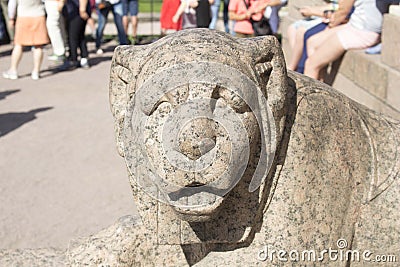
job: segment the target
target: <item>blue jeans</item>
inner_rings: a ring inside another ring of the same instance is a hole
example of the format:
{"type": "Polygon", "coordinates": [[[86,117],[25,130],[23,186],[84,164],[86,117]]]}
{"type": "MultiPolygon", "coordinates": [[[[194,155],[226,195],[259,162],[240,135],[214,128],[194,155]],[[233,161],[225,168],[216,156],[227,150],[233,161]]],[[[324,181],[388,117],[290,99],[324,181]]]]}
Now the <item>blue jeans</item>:
{"type": "Polygon", "coordinates": [[[305,63],[308,57],[307,50],[307,42],[310,37],[326,29],[327,25],[326,23],[320,23],[306,31],[304,35],[304,39],[303,50],[302,55],[297,67],[296,71],[300,73],[304,74],[305,63]]]}
{"type": "Polygon", "coordinates": [[[123,16],[129,16],[127,15],[133,16],[137,16],[138,14],[138,0],[122,0],[123,6],[123,16]]]}
{"type": "Polygon", "coordinates": [[[118,33],[119,43],[120,45],[124,45],[128,44],[128,42],[124,28],[122,22],[123,11],[123,7],[122,2],[118,2],[120,3],[115,4],[110,7],[105,8],[101,10],[97,9],[98,17],[98,27],[96,31],[96,49],[100,48],[103,36],[104,29],[107,21],[107,17],[110,10],[113,14],[114,18],[114,22],[117,28],[118,33]]]}
{"type": "Polygon", "coordinates": [[[213,4],[212,3],[210,10],[211,8],[211,21],[209,27],[209,29],[214,29],[216,28],[216,24],[218,19],[218,14],[221,2],[221,0],[215,0],[213,4]]]}

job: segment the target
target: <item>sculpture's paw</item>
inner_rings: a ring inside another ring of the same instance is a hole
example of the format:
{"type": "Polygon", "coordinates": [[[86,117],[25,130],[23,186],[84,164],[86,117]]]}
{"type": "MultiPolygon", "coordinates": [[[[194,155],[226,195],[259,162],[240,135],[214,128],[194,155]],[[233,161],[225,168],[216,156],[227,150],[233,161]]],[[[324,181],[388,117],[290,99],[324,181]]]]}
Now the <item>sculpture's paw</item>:
{"type": "Polygon", "coordinates": [[[146,243],[145,232],[141,223],[140,218],[128,215],[120,218],[116,223],[94,235],[87,238],[78,239],[71,242],[67,251],[67,262],[72,266],[131,266],[134,261],[135,254],[135,250],[141,243],[146,243]]]}

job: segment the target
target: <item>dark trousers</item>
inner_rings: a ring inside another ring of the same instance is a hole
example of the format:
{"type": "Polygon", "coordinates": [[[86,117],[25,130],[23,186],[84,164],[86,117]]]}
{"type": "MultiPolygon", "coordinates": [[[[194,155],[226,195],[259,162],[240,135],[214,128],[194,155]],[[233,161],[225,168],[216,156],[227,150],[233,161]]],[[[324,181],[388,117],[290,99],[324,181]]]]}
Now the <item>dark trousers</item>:
{"type": "Polygon", "coordinates": [[[80,16],[76,16],[68,19],[68,29],[69,41],[70,53],[69,60],[72,61],[77,61],[78,55],[78,46],[80,50],[80,54],[81,58],[87,58],[88,56],[88,51],[86,42],[85,37],[85,29],[87,21],[83,20],[80,16]]]}
{"type": "Polygon", "coordinates": [[[320,23],[306,31],[304,35],[304,42],[302,55],[297,67],[296,71],[303,74],[304,73],[305,63],[308,57],[307,50],[307,42],[310,37],[324,30],[325,30],[328,25],[325,23],[320,23]]]}

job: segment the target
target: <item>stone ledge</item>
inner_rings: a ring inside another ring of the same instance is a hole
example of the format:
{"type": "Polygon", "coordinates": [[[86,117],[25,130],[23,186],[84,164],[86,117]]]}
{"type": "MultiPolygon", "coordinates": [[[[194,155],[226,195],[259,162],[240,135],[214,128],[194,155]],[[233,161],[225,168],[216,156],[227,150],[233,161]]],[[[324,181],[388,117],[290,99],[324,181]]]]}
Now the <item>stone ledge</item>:
{"type": "Polygon", "coordinates": [[[334,85],[336,89],[350,98],[367,107],[375,111],[386,115],[395,119],[400,119],[400,112],[367,91],[363,88],[354,83],[354,82],[339,72],[336,78],[334,85]]]}
{"type": "Polygon", "coordinates": [[[339,72],[370,93],[374,95],[382,100],[385,100],[387,95],[388,79],[389,73],[389,68],[380,62],[381,55],[370,55],[366,54],[363,50],[355,50],[351,51],[348,51],[344,56],[339,69],[339,72]]]}
{"type": "Polygon", "coordinates": [[[400,37],[398,28],[400,24],[400,17],[395,15],[389,14],[384,15],[384,25],[382,37],[382,62],[400,71],[400,37]]]}
{"type": "MultiPolygon", "coordinates": [[[[382,63],[381,55],[368,55],[362,50],[356,50],[352,51],[348,51],[343,58],[342,62],[339,69],[339,73],[370,94],[371,96],[376,98],[378,102],[384,103],[394,110],[400,113],[400,94],[397,89],[397,83],[400,79],[400,72],[382,63]]],[[[332,86],[339,89],[338,87],[340,77],[338,75],[332,86]]],[[[356,94],[353,98],[359,102],[363,102],[361,98],[359,100],[356,94]]]]}

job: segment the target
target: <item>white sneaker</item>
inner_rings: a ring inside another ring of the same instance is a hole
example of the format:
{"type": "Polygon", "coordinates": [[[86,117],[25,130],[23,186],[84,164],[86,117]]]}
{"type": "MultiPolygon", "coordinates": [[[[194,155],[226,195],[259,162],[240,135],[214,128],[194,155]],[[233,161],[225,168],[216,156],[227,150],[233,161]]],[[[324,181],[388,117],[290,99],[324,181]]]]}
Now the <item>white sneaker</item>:
{"type": "Polygon", "coordinates": [[[40,77],[38,72],[32,72],[31,74],[31,78],[34,80],[39,80],[40,77]]]}
{"type": "Polygon", "coordinates": [[[81,58],[80,61],[80,66],[85,69],[88,69],[90,66],[87,58],[81,58]]]}
{"type": "Polygon", "coordinates": [[[8,70],[8,71],[3,72],[2,75],[4,78],[14,80],[18,79],[18,74],[16,72],[12,72],[8,70]]]}
{"type": "Polygon", "coordinates": [[[99,55],[103,54],[104,52],[100,47],[98,50],[97,48],[96,54],[99,55]]]}

